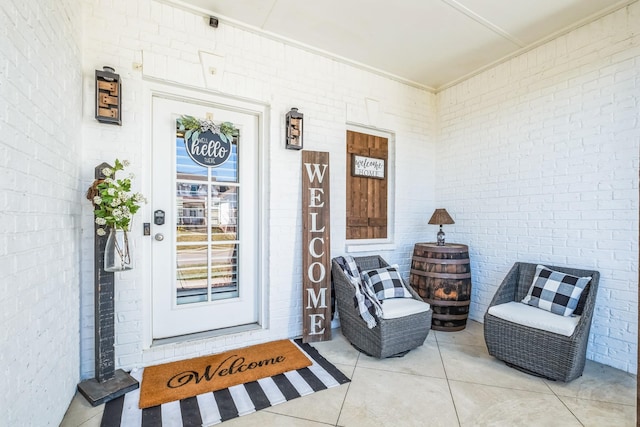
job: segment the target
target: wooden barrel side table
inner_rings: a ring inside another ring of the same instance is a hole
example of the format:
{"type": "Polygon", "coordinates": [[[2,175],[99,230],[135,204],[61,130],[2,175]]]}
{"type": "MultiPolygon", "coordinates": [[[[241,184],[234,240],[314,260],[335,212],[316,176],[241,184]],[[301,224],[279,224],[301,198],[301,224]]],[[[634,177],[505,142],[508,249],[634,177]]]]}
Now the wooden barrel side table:
{"type": "Polygon", "coordinates": [[[449,243],[444,246],[439,246],[435,243],[417,243],[414,248],[410,273],[410,284],[423,299],[423,300],[431,305],[433,311],[432,322],[432,329],[442,331],[456,331],[463,330],[466,326],[469,310],[471,291],[471,273],[468,245],[449,243]]]}

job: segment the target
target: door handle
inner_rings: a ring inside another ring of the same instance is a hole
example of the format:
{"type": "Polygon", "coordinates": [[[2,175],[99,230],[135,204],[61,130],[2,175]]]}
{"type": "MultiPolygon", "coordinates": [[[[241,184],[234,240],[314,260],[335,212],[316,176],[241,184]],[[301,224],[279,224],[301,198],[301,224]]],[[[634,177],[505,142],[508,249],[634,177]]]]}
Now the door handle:
{"type": "Polygon", "coordinates": [[[161,233],[156,233],[154,237],[156,241],[163,241],[164,239],[164,235],[161,233]]]}

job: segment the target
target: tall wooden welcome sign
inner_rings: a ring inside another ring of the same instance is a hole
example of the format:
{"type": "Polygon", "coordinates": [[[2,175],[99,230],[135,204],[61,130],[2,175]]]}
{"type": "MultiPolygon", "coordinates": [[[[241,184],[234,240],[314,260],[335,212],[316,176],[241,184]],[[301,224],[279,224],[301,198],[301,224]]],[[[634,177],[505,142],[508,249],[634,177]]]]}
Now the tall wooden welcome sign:
{"type": "Polygon", "coordinates": [[[303,342],[313,342],[331,340],[331,326],[330,233],[330,214],[329,153],[323,152],[302,151],[302,208],[303,224],[302,253],[303,267],[302,294],[303,302],[303,342]]]}

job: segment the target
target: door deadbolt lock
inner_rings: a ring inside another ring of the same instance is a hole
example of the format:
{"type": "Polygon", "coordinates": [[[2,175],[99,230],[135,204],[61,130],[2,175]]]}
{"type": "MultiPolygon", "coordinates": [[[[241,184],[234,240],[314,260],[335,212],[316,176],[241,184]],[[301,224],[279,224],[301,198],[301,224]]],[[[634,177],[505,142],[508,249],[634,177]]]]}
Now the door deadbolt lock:
{"type": "Polygon", "coordinates": [[[154,213],[154,224],[157,225],[163,225],[165,222],[165,212],[162,210],[156,210],[154,213]]]}

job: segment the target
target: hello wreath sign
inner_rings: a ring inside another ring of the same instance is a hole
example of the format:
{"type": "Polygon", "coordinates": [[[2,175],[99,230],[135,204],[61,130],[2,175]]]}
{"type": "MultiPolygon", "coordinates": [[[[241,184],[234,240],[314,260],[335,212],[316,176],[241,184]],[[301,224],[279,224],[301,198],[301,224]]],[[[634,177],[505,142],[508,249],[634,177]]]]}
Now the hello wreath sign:
{"type": "Polygon", "coordinates": [[[212,168],[218,167],[225,163],[231,155],[233,138],[237,134],[237,130],[233,124],[229,122],[224,122],[216,125],[213,121],[207,119],[203,120],[188,115],[184,115],[176,120],[176,128],[179,136],[184,137],[185,147],[188,155],[194,162],[202,166],[212,168]]]}

